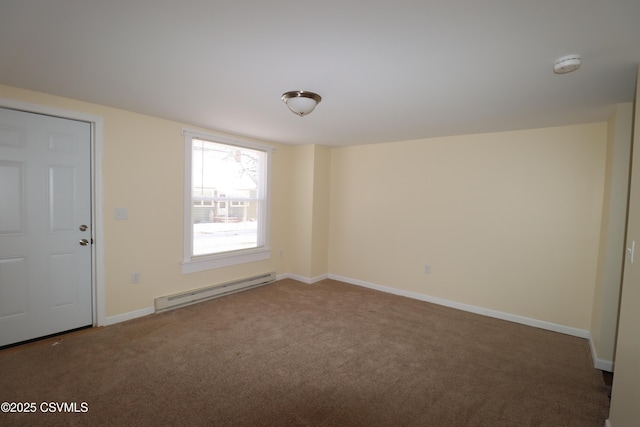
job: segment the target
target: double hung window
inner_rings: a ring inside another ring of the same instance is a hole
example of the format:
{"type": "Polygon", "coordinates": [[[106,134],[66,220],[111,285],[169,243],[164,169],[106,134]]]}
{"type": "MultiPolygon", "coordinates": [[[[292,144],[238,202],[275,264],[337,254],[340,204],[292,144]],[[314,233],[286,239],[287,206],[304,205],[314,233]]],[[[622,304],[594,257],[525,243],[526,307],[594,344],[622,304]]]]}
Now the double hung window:
{"type": "Polygon", "coordinates": [[[268,240],[269,171],[271,147],[221,136],[184,130],[185,140],[185,233],[183,269],[185,273],[265,259],[270,255],[268,240]]]}

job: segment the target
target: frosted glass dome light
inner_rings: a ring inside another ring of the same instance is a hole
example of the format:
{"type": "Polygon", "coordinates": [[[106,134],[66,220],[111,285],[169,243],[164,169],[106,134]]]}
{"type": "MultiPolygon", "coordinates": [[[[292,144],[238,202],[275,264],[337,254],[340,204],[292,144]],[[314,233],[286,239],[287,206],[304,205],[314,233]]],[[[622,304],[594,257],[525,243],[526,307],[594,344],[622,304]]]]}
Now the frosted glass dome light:
{"type": "Polygon", "coordinates": [[[285,102],[290,110],[295,114],[302,117],[312,112],[316,106],[322,99],[318,94],[307,91],[291,91],[283,94],[281,98],[283,102],[285,102]]]}

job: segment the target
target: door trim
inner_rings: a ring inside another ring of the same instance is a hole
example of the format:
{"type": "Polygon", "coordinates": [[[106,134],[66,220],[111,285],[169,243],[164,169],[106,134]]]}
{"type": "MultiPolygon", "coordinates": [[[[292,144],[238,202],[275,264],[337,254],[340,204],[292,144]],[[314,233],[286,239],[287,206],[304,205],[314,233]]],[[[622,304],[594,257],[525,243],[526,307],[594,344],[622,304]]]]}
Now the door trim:
{"type": "Polygon", "coordinates": [[[91,191],[92,217],[93,225],[92,236],[94,243],[91,247],[92,253],[92,300],[93,326],[105,326],[104,254],[103,177],[103,117],[85,113],[18,101],[13,99],[0,98],[0,107],[4,108],[85,122],[91,125],[90,135],[91,145],[91,191]]]}

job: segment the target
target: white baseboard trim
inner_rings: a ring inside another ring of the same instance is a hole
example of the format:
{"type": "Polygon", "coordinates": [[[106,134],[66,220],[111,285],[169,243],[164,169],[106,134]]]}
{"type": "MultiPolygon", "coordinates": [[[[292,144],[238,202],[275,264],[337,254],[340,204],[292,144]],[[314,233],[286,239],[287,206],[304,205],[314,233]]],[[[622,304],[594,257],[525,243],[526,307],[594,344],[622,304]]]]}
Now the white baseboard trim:
{"type": "Polygon", "coordinates": [[[141,309],[130,312],[124,313],[117,315],[106,317],[105,321],[104,326],[108,326],[125,321],[132,320],[136,318],[143,317],[155,313],[154,307],[149,307],[141,309]]]}
{"type": "Polygon", "coordinates": [[[614,372],[614,364],[612,361],[599,359],[594,358],[594,368],[604,371],[609,372],[614,372]]]}
{"type": "Polygon", "coordinates": [[[613,372],[614,366],[614,362],[609,360],[599,359],[597,353],[594,343],[590,335],[589,340],[590,348],[594,366],[597,369],[609,372],[613,372]]]}
{"type": "Polygon", "coordinates": [[[403,290],[337,275],[329,274],[328,278],[363,287],[436,304],[469,312],[525,325],[587,339],[591,338],[589,331],[558,324],[503,312],[457,302],[430,296],[410,291],[403,290]]]}
{"type": "MultiPolygon", "coordinates": [[[[149,315],[155,313],[155,309],[153,306],[134,311],[106,317],[104,323],[98,326],[107,326],[149,315]]],[[[323,275],[312,278],[308,278],[290,273],[276,275],[276,280],[280,280],[289,278],[308,284],[312,284],[325,279],[328,278],[328,275],[323,275]]]]}
{"type": "Polygon", "coordinates": [[[312,278],[309,278],[302,276],[290,273],[284,273],[286,274],[277,275],[277,280],[287,279],[287,278],[295,280],[302,282],[306,284],[313,284],[326,279],[330,276],[327,274],[320,275],[312,278]]]}
{"type": "MultiPolygon", "coordinates": [[[[613,362],[605,360],[598,359],[595,350],[589,331],[521,316],[457,302],[404,290],[337,275],[325,274],[310,278],[290,273],[278,274],[276,279],[280,280],[289,278],[307,284],[313,284],[325,279],[331,279],[392,294],[419,300],[490,317],[513,322],[582,338],[589,339],[590,346],[595,368],[606,371],[613,372],[613,362]]],[[[107,326],[145,316],[155,313],[154,307],[148,307],[142,309],[107,317],[103,326],[107,326]]]]}

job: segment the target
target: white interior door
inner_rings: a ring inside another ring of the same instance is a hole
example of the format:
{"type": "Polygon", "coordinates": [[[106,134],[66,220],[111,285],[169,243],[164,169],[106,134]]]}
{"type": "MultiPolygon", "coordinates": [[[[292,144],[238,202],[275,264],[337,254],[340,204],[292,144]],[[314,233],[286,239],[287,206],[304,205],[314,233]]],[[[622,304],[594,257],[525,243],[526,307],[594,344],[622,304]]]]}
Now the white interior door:
{"type": "Polygon", "coordinates": [[[6,345],[92,325],[92,291],[91,156],[91,128],[89,123],[0,108],[0,346],[6,345]]]}

